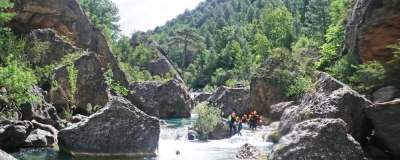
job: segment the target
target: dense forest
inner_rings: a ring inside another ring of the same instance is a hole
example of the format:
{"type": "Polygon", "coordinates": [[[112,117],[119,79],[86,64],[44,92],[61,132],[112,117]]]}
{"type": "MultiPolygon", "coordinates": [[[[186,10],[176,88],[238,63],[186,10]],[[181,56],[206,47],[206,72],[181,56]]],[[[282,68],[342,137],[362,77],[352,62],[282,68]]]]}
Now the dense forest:
{"type": "MultiPolygon", "coordinates": [[[[161,46],[180,73],[187,85],[192,91],[201,90],[210,92],[220,85],[233,86],[240,84],[249,86],[251,78],[264,79],[277,86],[282,93],[288,97],[297,97],[313,85],[311,80],[315,70],[326,71],[339,80],[347,84],[357,91],[364,93],[385,85],[400,85],[394,81],[399,79],[399,67],[394,63],[383,64],[376,62],[361,64],[348,54],[344,46],[346,23],[354,0],[284,0],[280,1],[264,0],[209,0],[202,2],[193,10],[188,10],[162,25],[146,32],[149,37],[144,37],[136,32],[129,37],[121,34],[120,26],[116,24],[119,20],[117,6],[110,0],[78,0],[94,27],[101,29],[130,82],[137,81],[153,80],[164,81],[172,76],[159,77],[150,75],[141,65],[156,58],[154,45],[149,45],[148,41],[155,41],[161,46]]],[[[30,51],[35,53],[27,54],[24,37],[17,36],[4,24],[11,19],[14,14],[5,12],[14,5],[7,0],[1,0],[0,11],[0,86],[7,88],[7,93],[1,98],[7,103],[9,108],[17,107],[23,103],[29,103],[38,99],[28,93],[30,84],[36,84],[42,87],[52,83],[50,70],[59,64],[53,64],[49,66],[41,66],[35,65],[40,58],[39,54],[46,50],[46,44],[37,42],[30,51]]],[[[400,43],[388,46],[395,54],[396,60],[400,59],[400,43]]]]}

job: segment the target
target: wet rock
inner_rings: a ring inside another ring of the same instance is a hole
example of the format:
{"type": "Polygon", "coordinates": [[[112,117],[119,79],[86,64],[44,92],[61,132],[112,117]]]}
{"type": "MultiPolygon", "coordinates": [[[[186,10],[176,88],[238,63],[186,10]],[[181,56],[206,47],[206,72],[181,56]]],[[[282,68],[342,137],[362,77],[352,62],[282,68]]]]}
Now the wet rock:
{"type": "Polygon", "coordinates": [[[261,152],[255,147],[248,143],[247,143],[243,145],[236,155],[236,158],[241,159],[253,159],[257,160],[261,158],[257,157],[261,155],[261,152]]]}
{"type": "Polygon", "coordinates": [[[60,149],[74,156],[99,156],[103,157],[114,156],[128,156],[132,157],[151,156],[157,156],[158,143],[160,134],[160,128],[159,119],[149,116],[137,108],[124,98],[118,97],[113,97],[104,108],[82,121],[60,131],[58,135],[58,142],[60,149]]]}
{"type": "Polygon", "coordinates": [[[208,98],[210,98],[212,94],[210,93],[204,92],[202,92],[194,96],[194,102],[203,102],[208,100],[208,98]]]}
{"type": "Polygon", "coordinates": [[[52,147],[55,142],[57,142],[57,140],[56,136],[47,131],[46,131],[39,129],[35,129],[35,130],[30,133],[30,134],[25,140],[22,144],[22,146],[27,147],[52,147]]]}
{"type": "Polygon", "coordinates": [[[226,119],[221,119],[217,124],[217,125],[213,131],[209,133],[208,138],[210,140],[219,140],[228,138],[232,137],[230,135],[229,125],[226,119]]]}
{"type": "Polygon", "coordinates": [[[295,102],[293,101],[289,101],[291,102],[284,102],[272,105],[271,105],[270,109],[271,107],[270,119],[273,121],[279,121],[285,109],[291,106],[295,105],[295,102]]]}
{"type": "Polygon", "coordinates": [[[268,132],[265,136],[264,134],[263,137],[264,141],[276,143],[280,142],[279,141],[279,135],[278,130],[280,122],[275,122],[271,123],[268,127],[269,133],[268,132]]]}
{"type": "Polygon", "coordinates": [[[27,36],[26,44],[25,49],[30,58],[27,60],[30,60],[32,64],[36,65],[34,66],[44,67],[47,65],[54,64],[60,62],[61,62],[62,58],[66,55],[73,52],[80,52],[78,48],[74,46],[67,42],[65,42],[52,30],[48,28],[44,29],[39,29],[35,30],[27,36]],[[43,53],[37,53],[34,48],[37,47],[37,42],[46,43],[48,48],[45,49],[43,53]]]}
{"type": "Polygon", "coordinates": [[[395,99],[400,97],[400,90],[397,88],[393,86],[387,86],[389,87],[384,87],[379,89],[373,93],[373,99],[374,103],[379,103],[391,101],[395,99]]]}
{"type": "Polygon", "coordinates": [[[164,120],[160,120],[160,125],[168,125],[164,120]]]}
{"type": "Polygon", "coordinates": [[[400,37],[400,32],[398,28],[400,28],[400,13],[397,11],[400,10],[400,1],[386,0],[357,0],[354,6],[351,17],[347,26],[345,42],[348,52],[352,57],[356,58],[359,63],[364,63],[370,61],[376,61],[384,63],[394,59],[393,50],[387,48],[387,46],[395,44],[400,37]]]}
{"type": "Polygon", "coordinates": [[[100,30],[94,27],[93,26],[76,0],[56,0],[52,1],[44,0],[11,0],[10,2],[14,3],[14,6],[12,10],[16,14],[6,25],[10,27],[16,34],[23,35],[29,34],[34,30],[39,29],[50,28],[60,34],[65,36],[72,41],[74,45],[84,50],[88,50],[91,52],[97,53],[101,63],[101,67],[106,68],[111,68],[114,74],[114,80],[123,86],[128,88],[128,82],[123,72],[118,65],[118,62],[114,54],[113,55],[105,37],[100,30]]]}
{"type": "Polygon", "coordinates": [[[34,129],[34,127],[32,123],[28,121],[24,121],[6,120],[1,120],[0,123],[0,147],[1,149],[5,149],[15,147],[20,147],[21,145],[34,129]]]}
{"type": "Polygon", "coordinates": [[[187,133],[188,137],[188,140],[194,140],[199,138],[199,135],[196,131],[192,130],[188,130],[188,135],[187,133]]]}
{"type": "Polygon", "coordinates": [[[322,72],[317,75],[317,82],[315,92],[309,92],[304,95],[297,109],[294,107],[289,110],[289,108],[285,110],[282,116],[279,131],[280,137],[290,132],[294,125],[305,120],[317,118],[341,118],[346,124],[347,133],[351,134],[358,142],[363,143],[366,141],[366,137],[371,133],[372,127],[367,118],[363,110],[372,103],[364,98],[360,95],[335,79],[329,76],[327,73],[322,72]]]}
{"type": "Polygon", "coordinates": [[[249,106],[249,99],[250,95],[249,93],[249,89],[245,88],[232,88],[224,86],[221,86],[217,88],[217,89],[211,96],[208,100],[212,105],[220,109],[221,109],[223,118],[224,117],[228,117],[227,116],[232,114],[232,112],[235,112],[237,116],[243,116],[244,114],[248,114],[250,113],[249,106]]]}
{"type": "Polygon", "coordinates": [[[267,117],[270,117],[271,110],[270,106],[284,101],[285,99],[284,95],[280,94],[280,93],[277,88],[276,88],[271,84],[267,81],[260,79],[252,78],[250,86],[250,106],[249,110],[252,111],[257,111],[259,115],[267,117]]]}
{"type": "Polygon", "coordinates": [[[33,120],[31,122],[33,125],[35,129],[39,129],[50,133],[50,134],[56,138],[58,133],[58,130],[55,128],[53,126],[39,123],[37,121],[33,120]]]}
{"type": "Polygon", "coordinates": [[[45,101],[45,97],[44,97],[47,93],[43,90],[37,86],[33,85],[30,92],[41,99],[39,103],[26,104],[22,104],[21,106],[22,120],[29,120],[27,121],[35,120],[39,122],[40,123],[52,125],[58,129],[61,129],[65,127],[65,125],[58,116],[57,113],[56,109],[45,101]]]}
{"type": "Polygon", "coordinates": [[[77,123],[82,121],[86,119],[88,117],[80,114],[75,114],[77,115],[72,116],[70,120],[71,123],[77,123]]]}
{"type": "Polygon", "coordinates": [[[374,104],[366,109],[366,113],[368,117],[372,122],[374,127],[373,137],[377,139],[384,150],[388,149],[389,152],[393,155],[395,159],[400,159],[400,137],[398,136],[400,132],[400,116],[398,115],[400,112],[400,100],[396,100],[390,102],[374,104]]]}
{"type": "Polygon", "coordinates": [[[347,133],[346,124],[343,120],[339,119],[318,118],[316,119],[308,120],[298,123],[290,133],[282,137],[277,145],[272,150],[268,157],[269,160],[282,159],[293,159],[294,156],[297,159],[325,159],[329,160],[344,159],[365,159],[360,144],[357,142],[347,133]]]}
{"type": "Polygon", "coordinates": [[[136,82],[131,84],[129,90],[129,100],[134,104],[140,109],[149,115],[161,118],[185,118],[191,116],[190,112],[193,103],[189,93],[186,88],[179,83],[175,80],[171,80],[165,83],[152,81],[144,82],[136,82]]]}
{"type": "Polygon", "coordinates": [[[0,150],[0,159],[5,160],[18,160],[15,158],[11,155],[7,153],[2,150],[0,150]]]}
{"type": "MultiPolygon", "coordinates": [[[[88,104],[91,104],[93,106],[97,105],[101,106],[105,106],[109,100],[110,94],[110,88],[101,68],[103,68],[96,54],[92,53],[88,53],[80,56],[77,60],[73,62],[74,68],[78,71],[77,76],[77,84],[76,82],[77,93],[75,96],[76,105],[77,107],[75,113],[86,115],[96,112],[93,109],[88,109],[88,104]]],[[[56,108],[58,113],[63,113],[66,109],[65,107],[69,105],[69,99],[68,91],[71,88],[69,80],[69,76],[66,65],[60,67],[53,69],[52,73],[53,73],[58,85],[58,89],[52,89],[46,98],[50,103],[51,101],[56,108]]]]}

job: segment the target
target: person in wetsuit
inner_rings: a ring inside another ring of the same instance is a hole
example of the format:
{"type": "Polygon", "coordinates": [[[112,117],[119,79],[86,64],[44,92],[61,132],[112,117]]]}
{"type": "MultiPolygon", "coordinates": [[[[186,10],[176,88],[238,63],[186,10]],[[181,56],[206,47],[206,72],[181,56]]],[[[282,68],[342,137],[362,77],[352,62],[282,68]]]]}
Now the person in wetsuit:
{"type": "Polygon", "coordinates": [[[233,113],[229,116],[231,117],[228,117],[228,121],[230,130],[230,136],[235,135],[236,133],[236,117],[235,113],[233,113]],[[232,135],[232,128],[234,132],[232,135]]]}
{"type": "Polygon", "coordinates": [[[254,111],[250,121],[251,125],[251,129],[256,129],[257,125],[258,125],[258,121],[260,120],[259,116],[258,116],[256,111],[254,111]]]}
{"type": "Polygon", "coordinates": [[[237,130],[237,134],[241,136],[242,136],[241,132],[240,132],[242,129],[242,120],[238,117],[236,117],[237,124],[236,122],[237,130]]]}

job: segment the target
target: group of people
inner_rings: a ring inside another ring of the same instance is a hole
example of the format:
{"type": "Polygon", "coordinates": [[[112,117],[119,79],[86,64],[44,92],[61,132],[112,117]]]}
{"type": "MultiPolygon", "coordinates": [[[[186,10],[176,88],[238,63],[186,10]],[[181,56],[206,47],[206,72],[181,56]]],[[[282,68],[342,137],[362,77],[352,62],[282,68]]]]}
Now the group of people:
{"type": "Polygon", "coordinates": [[[243,117],[241,118],[234,113],[228,116],[228,120],[230,131],[230,136],[232,136],[232,129],[233,131],[233,135],[237,134],[241,136],[242,136],[241,132],[240,132],[242,129],[242,124],[248,124],[250,128],[251,129],[255,129],[259,126],[262,126],[263,121],[260,118],[256,111],[253,111],[252,113],[247,116],[248,115],[243,115],[243,117]]]}

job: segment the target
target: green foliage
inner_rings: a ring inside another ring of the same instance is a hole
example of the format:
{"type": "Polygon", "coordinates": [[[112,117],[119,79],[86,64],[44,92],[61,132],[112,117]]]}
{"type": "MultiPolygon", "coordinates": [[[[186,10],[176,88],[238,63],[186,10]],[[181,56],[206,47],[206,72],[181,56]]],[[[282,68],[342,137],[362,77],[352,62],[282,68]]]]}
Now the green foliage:
{"type": "Polygon", "coordinates": [[[187,119],[183,118],[181,121],[181,126],[184,126],[189,124],[189,121],[187,119]]]}
{"type": "Polygon", "coordinates": [[[14,13],[9,13],[5,12],[10,8],[13,7],[14,4],[12,3],[8,0],[0,0],[0,30],[1,30],[4,23],[10,20],[11,20],[11,18],[16,14],[14,13]]]}
{"type": "Polygon", "coordinates": [[[220,120],[221,110],[205,103],[201,103],[197,105],[196,105],[193,111],[198,114],[198,119],[194,122],[193,127],[202,137],[207,137],[210,132],[212,132],[217,125],[218,121],[220,120]]]}
{"type": "Polygon", "coordinates": [[[89,102],[87,105],[87,110],[90,115],[96,112],[100,109],[101,109],[101,106],[97,104],[94,106],[92,106],[89,102]]]}
{"type": "Polygon", "coordinates": [[[79,58],[82,54],[81,52],[77,51],[75,52],[74,52],[64,55],[61,61],[62,62],[59,62],[58,66],[70,64],[72,63],[79,58]]]}
{"type": "Polygon", "coordinates": [[[152,60],[157,58],[156,57],[155,55],[157,54],[155,50],[153,50],[149,49],[147,45],[142,43],[140,43],[134,50],[132,54],[128,56],[128,62],[132,63],[136,63],[141,66],[146,64],[152,60]]]}
{"type": "Polygon", "coordinates": [[[66,69],[68,73],[68,77],[70,88],[68,88],[67,93],[67,95],[66,95],[69,102],[68,103],[68,107],[66,108],[64,117],[68,119],[72,116],[72,114],[76,109],[77,102],[75,98],[76,95],[78,90],[77,89],[77,84],[78,70],[76,70],[73,63],[71,63],[66,66],[66,69]]]}
{"type": "Polygon", "coordinates": [[[237,80],[235,79],[230,79],[226,81],[225,84],[226,86],[234,88],[235,86],[236,88],[237,80]]]}
{"type": "Polygon", "coordinates": [[[213,93],[216,89],[216,87],[212,85],[208,85],[210,84],[206,85],[203,89],[203,92],[213,93]]]}
{"type": "Polygon", "coordinates": [[[214,72],[214,76],[212,76],[211,84],[218,86],[224,85],[227,80],[234,76],[234,72],[231,70],[225,71],[224,69],[220,68],[219,68],[214,72]]]}
{"type": "Polygon", "coordinates": [[[18,107],[22,104],[27,104],[40,101],[39,97],[29,93],[30,87],[36,83],[36,79],[33,70],[29,68],[22,63],[17,60],[11,53],[6,59],[5,65],[0,67],[0,87],[4,87],[6,89],[6,93],[0,96],[1,101],[5,102],[5,106],[0,106],[0,111],[6,109],[10,112],[20,112],[18,107]]]}
{"type": "Polygon", "coordinates": [[[128,92],[128,90],[124,87],[119,84],[119,83],[114,81],[113,78],[113,71],[110,69],[108,69],[105,74],[107,78],[107,80],[113,89],[118,93],[124,96],[127,96],[128,92]]]}

